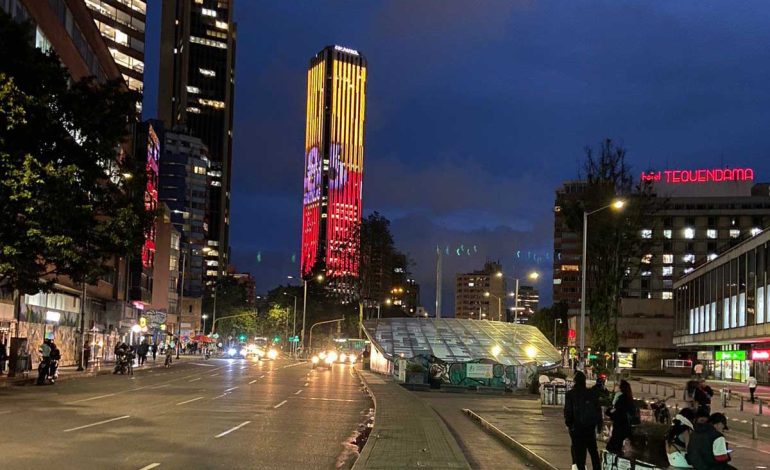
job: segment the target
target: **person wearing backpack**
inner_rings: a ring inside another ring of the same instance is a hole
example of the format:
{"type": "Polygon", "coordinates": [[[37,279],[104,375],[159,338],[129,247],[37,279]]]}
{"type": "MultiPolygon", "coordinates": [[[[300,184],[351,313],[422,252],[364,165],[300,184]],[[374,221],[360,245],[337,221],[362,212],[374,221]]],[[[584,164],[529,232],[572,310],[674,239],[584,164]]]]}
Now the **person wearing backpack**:
{"type": "Polygon", "coordinates": [[[574,377],[574,387],[566,393],[564,411],[565,423],[570,433],[572,460],[578,470],[586,470],[586,451],[590,454],[593,470],[601,470],[601,464],[596,441],[596,428],[601,421],[601,410],[595,390],[589,390],[586,386],[586,376],[578,370],[574,377]]]}
{"type": "Polygon", "coordinates": [[[623,447],[623,442],[631,437],[632,433],[632,425],[639,424],[638,411],[636,406],[633,400],[633,396],[630,384],[625,380],[621,380],[620,385],[620,393],[616,396],[612,407],[606,412],[612,421],[612,432],[606,446],[607,451],[618,455],[622,455],[623,447]]]}

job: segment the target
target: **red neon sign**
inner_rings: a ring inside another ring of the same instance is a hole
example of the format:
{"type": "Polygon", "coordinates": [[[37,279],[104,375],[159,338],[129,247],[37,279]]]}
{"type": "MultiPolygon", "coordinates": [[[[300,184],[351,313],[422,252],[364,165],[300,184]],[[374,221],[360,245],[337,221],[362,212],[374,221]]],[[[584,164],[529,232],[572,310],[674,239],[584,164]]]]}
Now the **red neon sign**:
{"type": "Polygon", "coordinates": [[[766,361],[770,360],[770,349],[765,349],[761,350],[753,350],[751,355],[751,359],[755,361],[766,361]]]}
{"type": "Polygon", "coordinates": [[[754,181],[754,170],[750,168],[737,168],[733,169],[727,168],[725,169],[707,169],[685,170],[669,170],[646,172],[642,172],[641,177],[642,181],[674,183],[699,183],[714,182],[737,181],[754,181]]]}

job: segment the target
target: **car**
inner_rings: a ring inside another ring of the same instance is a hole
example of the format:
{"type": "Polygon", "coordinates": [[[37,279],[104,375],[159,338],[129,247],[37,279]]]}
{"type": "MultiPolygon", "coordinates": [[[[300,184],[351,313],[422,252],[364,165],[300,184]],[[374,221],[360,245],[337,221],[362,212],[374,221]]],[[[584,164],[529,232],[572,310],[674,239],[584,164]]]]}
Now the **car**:
{"type": "Polygon", "coordinates": [[[358,359],[358,358],[354,352],[339,352],[337,361],[335,362],[342,364],[347,364],[354,365],[358,359]]]}
{"type": "Polygon", "coordinates": [[[242,347],[230,346],[225,352],[226,357],[231,358],[245,358],[248,354],[248,350],[246,347],[242,347]]]}
{"type": "Polygon", "coordinates": [[[313,369],[321,367],[331,368],[336,361],[338,360],[339,356],[335,350],[327,351],[324,350],[315,355],[311,356],[311,368],[313,369]]]}

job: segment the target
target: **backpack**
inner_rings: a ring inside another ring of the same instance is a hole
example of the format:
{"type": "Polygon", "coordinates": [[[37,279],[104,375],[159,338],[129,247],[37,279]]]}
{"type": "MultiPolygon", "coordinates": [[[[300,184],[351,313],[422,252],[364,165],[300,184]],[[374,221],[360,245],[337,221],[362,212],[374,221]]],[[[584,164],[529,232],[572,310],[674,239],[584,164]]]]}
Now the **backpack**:
{"type": "Polygon", "coordinates": [[[52,348],[51,352],[49,357],[53,360],[57,360],[57,361],[61,359],[61,353],[59,349],[57,348],[52,348]]]}

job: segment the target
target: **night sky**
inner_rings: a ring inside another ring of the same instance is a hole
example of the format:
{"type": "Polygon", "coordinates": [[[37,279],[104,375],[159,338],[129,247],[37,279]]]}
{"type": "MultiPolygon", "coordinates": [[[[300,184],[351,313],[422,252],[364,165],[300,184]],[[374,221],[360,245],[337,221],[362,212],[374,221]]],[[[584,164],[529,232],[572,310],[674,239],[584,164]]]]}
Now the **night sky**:
{"type": "MultiPolygon", "coordinates": [[[[414,259],[413,271],[422,288],[422,303],[432,312],[435,299],[435,249],[450,250],[444,261],[444,315],[453,311],[454,273],[480,268],[487,259],[502,261],[507,273],[522,276],[534,269],[543,275],[537,284],[545,306],[551,303],[553,193],[562,180],[577,178],[585,147],[610,137],[625,145],[635,173],[649,168],[754,167],[757,181],[770,181],[770,46],[770,3],[763,1],[720,2],[684,1],[463,1],[445,0],[385,1],[235,0],[238,29],[232,197],[231,249],[236,269],[254,273],[260,293],[298,273],[304,152],[306,71],[310,58],[327,44],[339,44],[362,51],[369,63],[364,173],[364,214],[378,211],[390,219],[397,245],[414,259]]],[[[159,1],[151,2],[148,21],[145,118],[153,116],[156,106],[159,1]]]]}

